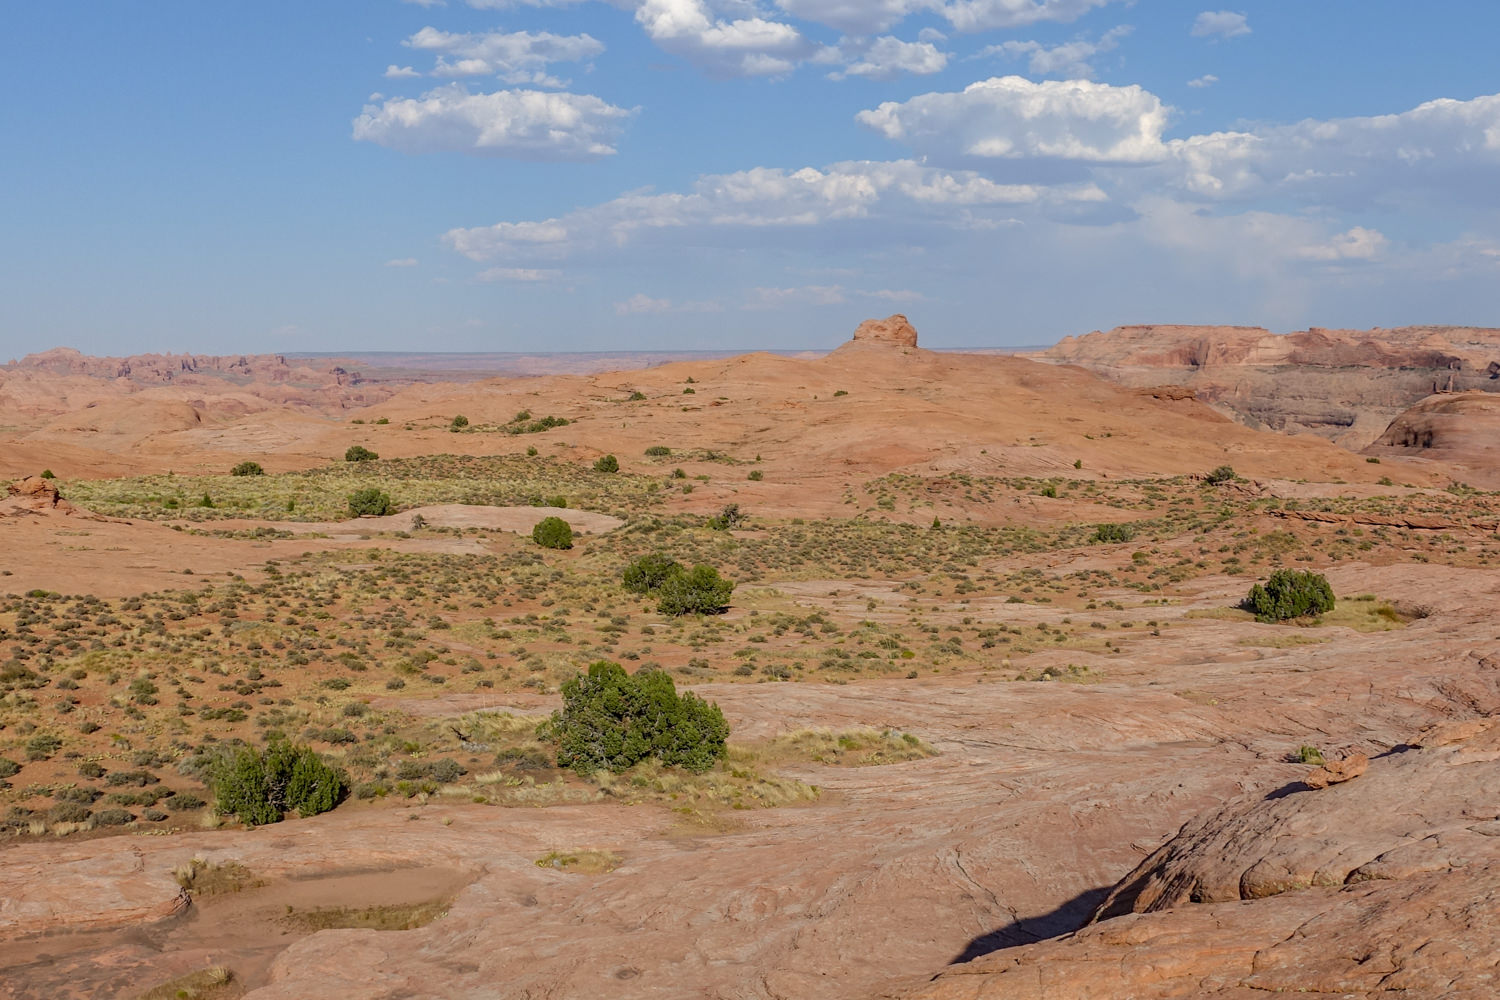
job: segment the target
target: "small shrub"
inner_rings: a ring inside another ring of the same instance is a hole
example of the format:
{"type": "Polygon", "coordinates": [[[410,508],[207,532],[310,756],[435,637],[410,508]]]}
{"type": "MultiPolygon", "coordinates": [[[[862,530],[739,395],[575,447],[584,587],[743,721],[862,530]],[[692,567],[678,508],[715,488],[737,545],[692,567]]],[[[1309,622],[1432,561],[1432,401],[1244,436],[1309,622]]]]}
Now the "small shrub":
{"type": "Polygon", "coordinates": [[[133,814],[124,808],[106,808],[95,813],[93,817],[96,826],[122,826],[132,822],[135,818],[133,814]]]}
{"type": "Polygon", "coordinates": [[[258,476],[264,475],[264,471],[262,467],[259,463],[247,460],[239,463],[232,468],[230,474],[237,477],[258,476]]]}
{"type": "Polygon", "coordinates": [[[1226,464],[1215,468],[1205,475],[1204,481],[1211,485],[1215,485],[1235,480],[1237,476],[1232,466],[1226,464]]]}
{"type": "Polygon", "coordinates": [[[1135,537],[1136,529],[1131,525],[1123,523],[1106,523],[1097,525],[1092,538],[1094,542],[1110,543],[1117,542],[1126,542],[1131,540],[1135,537]]]}
{"type": "Polygon", "coordinates": [[[349,446],[344,455],[344,461],[351,463],[373,461],[379,458],[378,454],[360,445],[349,446]]]}
{"type": "Polygon", "coordinates": [[[40,474],[40,478],[47,479],[55,479],[56,477],[52,470],[46,468],[40,474]]]}
{"type": "Polygon", "coordinates": [[[535,524],[532,533],[533,542],[543,547],[564,550],[573,548],[573,532],[567,521],[555,516],[550,516],[535,524]]]}
{"type": "Polygon", "coordinates": [[[28,761],[40,761],[48,759],[56,753],[63,746],[60,738],[50,733],[42,732],[34,735],[26,744],[26,753],[28,761]]]}
{"type": "Polygon", "coordinates": [[[348,502],[350,513],[354,516],[382,516],[394,513],[395,511],[390,495],[374,487],[367,487],[356,491],[349,496],[348,502]]]}
{"type": "Polygon", "coordinates": [[[1334,609],[1335,599],[1331,587],[1324,576],[1315,572],[1281,569],[1273,572],[1265,585],[1257,584],[1252,587],[1246,601],[1247,610],[1251,610],[1260,622],[1274,622],[1326,612],[1334,609]]]}
{"type": "Polygon", "coordinates": [[[643,392],[637,390],[632,392],[627,401],[642,401],[647,398],[643,392]]]}
{"type": "Polygon", "coordinates": [[[1326,763],[1324,756],[1318,748],[1310,745],[1303,745],[1292,755],[1297,763],[1321,766],[1326,763]]]}
{"type": "Polygon", "coordinates": [[[603,768],[619,774],[642,760],[654,758],[665,764],[701,774],[725,756],[729,727],[717,705],[702,700],[692,693],[678,695],[670,675],[660,670],[643,670],[631,676],[617,662],[597,661],[586,672],[562,683],[563,708],[552,716],[545,732],[559,744],[557,764],[585,776],[603,768]]]}
{"type": "Polygon", "coordinates": [[[718,515],[709,518],[706,522],[706,526],[715,530],[728,530],[742,526],[748,518],[741,511],[738,504],[727,504],[718,515]]]}
{"type": "Polygon", "coordinates": [[[617,473],[620,468],[617,458],[612,454],[606,454],[595,461],[593,465],[594,471],[602,473],[617,473]]]}
{"type": "Polygon", "coordinates": [[[663,445],[656,445],[646,448],[644,454],[649,457],[666,457],[671,455],[672,451],[670,447],[663,445]]]}
{"type": "Polygon", "coordinates": [[[659,595],[658,611],[663,614],[677,616],[689,614],[719,614],[726,611],[735,583],[723,578],[714,567],[699,563],[690,572],[678,567],[667,575],[656,591],[659,595]]]}
{"type": "Polygon", "coordinates": [[[748,473],[747,478],[750,481],[758,482],[763,480],[764,476],[762,470],[753,470],[748,473]]]}
{"type": "Polygon", "coordinates": [[[462,414],[453,416],[449,430],[456,433],[468,427],[470,423],[468,418],[462,414]]]}

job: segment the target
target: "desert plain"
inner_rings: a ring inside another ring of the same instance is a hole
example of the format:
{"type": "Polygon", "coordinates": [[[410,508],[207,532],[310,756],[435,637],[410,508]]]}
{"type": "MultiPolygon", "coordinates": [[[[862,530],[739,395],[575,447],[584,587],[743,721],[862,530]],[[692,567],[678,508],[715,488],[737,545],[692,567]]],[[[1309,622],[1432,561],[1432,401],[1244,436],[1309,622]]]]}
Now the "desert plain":
{"type": "Polygon", "coordinates": [[[1025,357],[926,351],[904,317],[890,316],[826,356],[745,354],[616,370],[455,379],[281,356],[96,358],[54,350],[0,368],[0,633],[0,997],[405,997],[1024,998],[1497,997],[1500,988],[1500,465],[1495,452],[1500,331],[1444,327],[1278,334],[1244,328],[1120,327],[1025,357]],[[730,726],[726,756],[701,774],[652,762],[584,775],[562,768],[545,725],[567,681],[600,659],[656,671],[721,708],[730,726]],[[347,776],[347,795],[332,811],[250,827],[214,800],[214,768],[227,752],[279,739],[307,746],[347,776]],[[675,614],[621,585],[624,568],[646,555],[711,566],[736,585],[722,614],[675,614]],[[1242,604],[1277,569],[1325,575],[1337,602],[1324,613],[1266,622],[1242,604]],[[538,546],[531,529],[546,516],[571,524],[572,548],[538,546]],[[385,494],[390,514],[353,516],[357,492],[385,494]]]}

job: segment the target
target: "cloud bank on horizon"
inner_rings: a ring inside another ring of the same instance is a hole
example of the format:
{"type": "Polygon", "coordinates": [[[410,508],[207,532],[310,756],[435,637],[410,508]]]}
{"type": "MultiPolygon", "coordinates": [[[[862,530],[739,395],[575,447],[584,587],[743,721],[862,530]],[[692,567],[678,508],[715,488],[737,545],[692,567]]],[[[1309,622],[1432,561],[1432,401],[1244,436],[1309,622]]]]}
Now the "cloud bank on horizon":
{"type": "Polygon", "coordinates": [[[1420,18],[1393,0],[1218,8],[1160,0],[401,0],[321,5],[316,15],[290,3],[225,14],[176,0],[83,29],[46,9],[24,12],[18,36],[36,39],[5,72],[44,74],[73,49],[71,77],[0,115],[18,155],[0,173],[17,224],[5,260],[13,318],[0,332],[11,355],[66,342],[92,350],[411,349],[493,350],[832,346],[864,315],[903,306],[933,346],[1036,344],[1122,322],[1218,322],[1290,327],[1448,322],[1499,326],[1500,77],[1482,44],[1500,15],[1454,2],[1427,5],[1420,18]],[[294,327],[302,343],[275,339],[294,327]]]}

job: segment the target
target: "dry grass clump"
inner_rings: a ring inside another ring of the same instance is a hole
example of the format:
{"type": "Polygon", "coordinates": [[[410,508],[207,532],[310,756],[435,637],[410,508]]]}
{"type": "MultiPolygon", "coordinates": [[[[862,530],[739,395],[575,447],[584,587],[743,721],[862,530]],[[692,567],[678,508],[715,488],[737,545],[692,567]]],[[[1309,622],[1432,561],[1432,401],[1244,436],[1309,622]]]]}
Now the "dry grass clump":
{"type": "Polygon", "coordinates": [[[341,907],[320,907],[299,911],[290,907],[280,921],[290,928],[310,932],[332,929],[359,929],[383,931],[403,931],[425,926],[447,914],[451,901],[445,898],[421,903],[382,905],[361,908],[341,907]]]}
{"type": "Polygon", "coordinates": [[[582,874],[596,875],[609,873],[620,867],[624,860],[620,855],[608,850],[582,849],[570,851],[553,850],[535,861],[537,867],[582,874]]]}
{"type": "Polygon", "coordinates": [[[237,860],[211,864],[201,858],[193,858],[188,864],[180,866],[174,871],[174,877],[181,887],[197,897],[207,897],[238,892],[267,884],[237,860]]]}
{"type": "Polygon", "coordinates": [[[195,971],[158,985],[139,996],[138,1000],[193,1000],[223,996],[237,985],[233,971],[226,966],[215,966],[195,971]]]}
{"type": "Polygon", "coordinates": [[[935,749],[913,734],[890,729],[857,728],[838,731],[814,729],[804,729],[778,736],[763,747],[763,751],[770,760],[803,760],[845,767],[877,766],[923,759],[938,754],[935,749]]]}

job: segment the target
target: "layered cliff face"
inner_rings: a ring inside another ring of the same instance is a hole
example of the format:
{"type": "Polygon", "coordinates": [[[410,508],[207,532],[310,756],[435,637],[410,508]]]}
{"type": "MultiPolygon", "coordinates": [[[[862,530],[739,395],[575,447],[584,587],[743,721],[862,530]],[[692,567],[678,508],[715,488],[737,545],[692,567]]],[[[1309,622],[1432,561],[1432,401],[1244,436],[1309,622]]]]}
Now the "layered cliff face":
{"type": "Polygon", "coordinates": [[[1054,362],[1079,365],[1107,378],[1135,387],[1168,383],[1188,386],[1200,398],[1249,426],[1291,433],[1313,433],[1358,450],[1376,440],[1399,413],[1430,394],[1461,391],[1500,392],[1500,329],[1434,326],[1358,331],[1315,328],[1279,336],[1259,327],[1136,325],[1066,339],[1037,357],[1054,362]]]}

